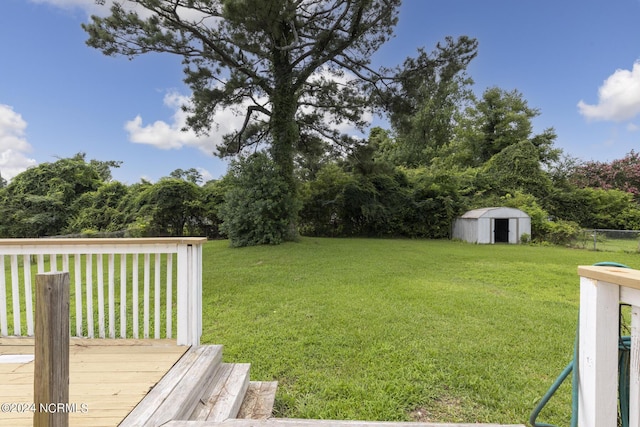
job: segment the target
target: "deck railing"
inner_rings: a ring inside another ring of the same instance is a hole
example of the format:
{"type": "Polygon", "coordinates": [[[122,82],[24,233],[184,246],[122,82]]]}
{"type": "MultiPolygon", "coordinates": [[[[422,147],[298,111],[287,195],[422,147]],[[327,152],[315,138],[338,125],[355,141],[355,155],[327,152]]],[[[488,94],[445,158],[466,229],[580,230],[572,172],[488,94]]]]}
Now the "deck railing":
{"type": "Polygon", "coordinates": [[[631,334],[629,400],[629,427],[640,427],[640,330],[640,271],[614,267],[581,266],[578,270],[580,278],[579,355],[578,360],[579,396],[579,405],[578,426],[583,427],[617,427],[618,389],[619,303],[631,304],[631,334]]]}
{"type": "Polygon", "coordinates": [[[139,239],[0,239],[0,336],[17,335],[33,336],[34,330],[34,301],[32,285],[38,273],[61,271],[69,272],[71,280],[71,336],[110,338],[175,338],[178,345],[199,345],[202,328],[202,248],[205,238],[143,238],[139,239]]]}

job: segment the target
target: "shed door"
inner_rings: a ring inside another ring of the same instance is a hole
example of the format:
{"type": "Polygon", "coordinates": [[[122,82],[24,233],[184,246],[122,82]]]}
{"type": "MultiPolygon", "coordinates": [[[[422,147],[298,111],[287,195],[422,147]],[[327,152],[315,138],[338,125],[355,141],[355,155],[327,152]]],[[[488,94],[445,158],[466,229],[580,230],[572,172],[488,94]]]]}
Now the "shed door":
{"type": "Polygon", "coordinates": [[[494,225],[494,243],[509,243],[509,219],[500,219],[496,218],[494,225]]]}

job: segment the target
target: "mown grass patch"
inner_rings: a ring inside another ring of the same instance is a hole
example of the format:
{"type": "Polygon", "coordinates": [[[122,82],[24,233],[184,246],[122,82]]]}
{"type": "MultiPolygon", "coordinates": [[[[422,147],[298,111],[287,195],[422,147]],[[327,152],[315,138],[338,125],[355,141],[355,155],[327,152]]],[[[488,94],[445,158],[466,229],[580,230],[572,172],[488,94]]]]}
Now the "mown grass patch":
{"type": "MultiPolygon", "coordinates": [[[[203,342],[225,344],[225,360],[252,363],[252,379],[280,381],[276,407],[278,417],[456,422],[525,423],[532,408],[572,356],[578,308],[578,265],[611,260],[638,267],[637,254],[615,254],[615,259],[593,252],[552,247],[495,245],[475,245],[448,241],[304,238],[297,244],[230,249],[224,240],[205,245],[203,342]]],[[[565,386],[543,414],[544,421],[567,425],[570,415],[569,390],[565,386]]]]}

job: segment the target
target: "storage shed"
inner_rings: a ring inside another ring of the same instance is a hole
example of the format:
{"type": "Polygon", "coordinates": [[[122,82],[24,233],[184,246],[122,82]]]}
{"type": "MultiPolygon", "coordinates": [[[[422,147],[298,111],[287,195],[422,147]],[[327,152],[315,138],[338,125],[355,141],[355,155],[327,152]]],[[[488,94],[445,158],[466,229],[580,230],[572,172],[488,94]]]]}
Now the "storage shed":
{"type": "Polygon", "coordinates": [[[526,213],[518,209],[505,207],[490,207],[468,211],[461,217],[455,220],[453,225],[452,236],[455,239],[460,239],[469,242],[482,244],[505,243],[518,244],[523,234],[531,235],[531,219],[526,213]]]}

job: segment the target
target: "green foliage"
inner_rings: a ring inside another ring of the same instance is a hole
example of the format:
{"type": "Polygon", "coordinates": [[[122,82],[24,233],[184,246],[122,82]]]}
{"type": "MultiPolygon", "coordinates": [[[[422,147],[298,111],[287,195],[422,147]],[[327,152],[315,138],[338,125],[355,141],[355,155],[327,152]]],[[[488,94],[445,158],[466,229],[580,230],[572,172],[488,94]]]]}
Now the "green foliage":
{"type": "Polygon", "coordinates": [[[205,236],[209,238],[221,238],[220,226],[222,222],[220,210],[224,202],[224,195],[227,190],[227,181],[223,180],[209,181],[201,188],[201,217],[196,229],[190,234],[200,236],[205,236]]]}
{"type": "Polygon", "coordinates": [[[351,174],[347,173],[335,163],[330,163],[321,168],[316,175],[315,179],[304,183],[301,190],[303,205],[300,216],[299,228],[302,235],[335,237],[343,234],[343,223],[342,219],[344,203],[344,188],[355,180],[351,174]]]}
{"type": "Polygon", "coordinates": [[[128,191],[128,187],[118,181],[102,184],[97,190],[85,193],[75,200],[72,209],[75,214],[70,220],[68,225],[65,230],[65,233],[83,233],[87,230],[104,231],[109,232],[120,231],[125,228],[120,219],[121,215],[120,206],[128,191]]]}
{"type": "Polygon", "coordinates": [[[140,196],[139,201],[141,205],[140,214],[143,218],[148,218],[149,223],[147,232],[154,235],[184,236],[186,227],[194,224],[200,212],[200,189],[195,183],[175,178],[162,178],[155,184],[146,189],[140,196]]]}
{"type": "Polygon", "coordinates": [[[553,148],[553,143],[556,137],[555,131],[551,128],[538,135],[532,135],[532,119],[540,115],[539,110],[530,108],[520,92],[516,91],[508,92],[496,87],[487,89],[483,94],[483,98],[467,109],[461,118],[457,136],[464,148],[469,154],[468,159],[471,163],[467,166],[480,166],[509,146],[526,141],[531,142],[538,152],[538,160],[545,164],[558,159],[560,151],[553,148]]]}
{"type": "Polygon", "coordinates": [[[487,188],[502,192],[520,191],[542,197],[550,191],[551,181],[541,168],[539,152],[535,146],[529,141],[525,140],[521,142],[510,145],[492,157],[485,163],[483,173],[487,188]]]}
{"type": "Polygon", "coordinates": [[[614,229],[636,229],[640,224],[640,207],[634,201],[633,194],[619,190],[612,189],[608,190],[589,188],[574,188],[569,190],[563,190],[552,193],[550,200],[550,212],[554,217],[576,222],[581,226],[587,228],[614,229]]]}
{"type": "Polygon", "coordinates": [[[202,175],[196,168],[191,168],[185,171],[185,170],[179,168],[171,172],[169,176],[176,179],[187,181],[194,184],[198,185],[198,184],[202,183],[203,179],[202,175]]]}
{"type": "Polygon", "coordinates": [[[141,180],[140,182],[130,185],[127,192],[118,205],[119,214],[116,220],[122,229],[126,229],[128,234],[134,237],[144,237],[150,235],[147,233],[149,221],[149,218],[143,216],[141,212],[144,205],[142,195],[154,184],[145,180],[141,180]]]}
{"type": "Polygon", "coordinates": [[[544,238],[545,241],[558,245],[568,246],[576,242],[580,234],[581,228],[577,223],[571,221],[558,220],[546,222],[546,232],[544,238]]]}
{"type": "Polygon", "coordinates": [[[80,153],[71,158],[61,159],[53,163],[43,163],[16,176],[8,186],[0,189],[0,237],[34,237],[75,234],[98,235],[113,233],[135,237],[169,235],[173,236],[192,235],[219,237],[217,208],[222,202],[222,191],[214,184],[200,188],[196,183],[202,178],[196,169],[173,171],[171,177],[163,178],[155,184],[145,181],[128,186],[111,179],[110,167],[119,167],[120,162],[91,160],[87,163],[84,154],[80,153]]]}
{"type": "Polygon", "coordinates": [[[477,41],[462,35],[457,41],[448,36],[443,44],[438,44],[436,50],[430,54],[421,49],[416,58],[409,58],[397,72],[398,76],[395,84],[383,92],[381,101],[388,114],[391,125],[396,135],[395,143],[387,146],[385,153],[388,159],[399,165],[411,167],[428,166],[431,162],[452,139],[455,126],[454,118],[468,100],[473,98],[469,87],[473,81],[464,73],[467,66],[477,53],[477,41]],[[416,69],[420,69],[419,74],[412,71],[416,69]]]}
{"type": "Polygon", "coordinates": [[[229,172],[229,189],[225,196],[225,201],[220,211],[222,220],[221,231],[229,237],[231,246],[238,247],[265,244],[278,244],[288,240],[296,240],[295,231],[291,226],[299,209],[296,200],[288,190],[288,184],[282,177],[279,171],[279,167],[265,153],[256,153],[248,157],[232,162],[229,172]]]}
{"type": "Polygon", "coordinates": [[[107,175],[105,170],[111,162],[86,162],[84,153],[78,153],[74,157],[60,159],[52,163],[42,163],[35,167],[30,168],[18,175],[5,187],[0,195],[1,199],[0,235],[7,237],[38,237],[56,235],[66,228],[73,217],[78,214],[75,201],[86,193],[97,190],[104,182],[103,178],[107,175]]]}
{"type": "Polygon", "coordinates": [[[343,191],[344,204],[342,217],[343,221],[343,231],[345,235],[360,236],[394,236],[403,235],[402,225],[404,214],[410,203],[409,195],[407,191],[406,178],[402,172],[398,171],[392,174],[356,175],[356,179],[346,185],[343,191]]]}
{"type": "Polygon", "coordinates": [[[441,238],[449,235],[451,221],[463,210],[464,202],[460,189],[460,177],[444,173],[432,176],[426,169],[416,170],[404,170],[393,168],[387,165],[376,170],[372,163],[367,162],[352,172],[346,172],[334,164],[325,166],[318,174],[316,180],[306,183],[304,187],[304,204],[301,213],[301,231],[306,235],[329,236],[400,236],[441,238]]]}
{"type": "Polygon", "coordinates": [[[458,216],[464,212],[466,203],[464,199],[465,187],[464,182],[466,177],[462,174],[458,174],[453,171],[445,172],[430,173],[428,169],[417,169],[407,173],[409,185],[411,189],[411,202],[409,211],[403,220],[404,235],[411,237],[449,238],[452,221],[458,216]]]}

